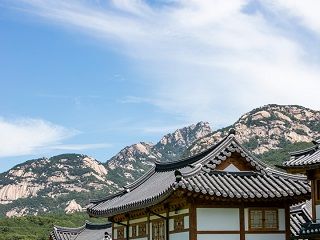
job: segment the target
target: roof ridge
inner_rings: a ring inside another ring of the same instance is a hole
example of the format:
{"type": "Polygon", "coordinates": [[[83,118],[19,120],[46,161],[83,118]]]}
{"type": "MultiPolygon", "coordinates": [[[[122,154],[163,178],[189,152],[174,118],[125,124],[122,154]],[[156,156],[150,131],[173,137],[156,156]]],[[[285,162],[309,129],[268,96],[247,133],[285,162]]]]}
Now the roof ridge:
{"type": "Polygon", "coordinates": [[[77,227],[65,227],[56,225],[55,224],[53,228],[55,229],[53,230],[60,231],[79,231],[79,232],[85,228],[86,226],[86,224],[81,225],[83,226],[77,227]]]}
{"type": "Polygon", "coordinates": [[[237,144],[238,144],[240,148],[244,150],[245,153],[249,156],[262,167],[265,168],[271,167],[271,166],[265,163],[257,157],[251,153],[248,149],[241,144],[240,143],[237,139],[236,137],[235,139],[234,139],[237,144]]]}
{"type": "Polygon", "coordinates": [[[106,222],[108,223],[94,223],[87,220],[86,220],[85,224],[85,228],[88,229],[101,229],[108,228],[112,227],[112,223],[106,222]]]}
{"type": "Polygon", "coordinates": [[[291,152],[289,152],[290,156],[294,157],[305,154],[305,153],[309,153],[309,152],[317,150],[319,147],[319,145],[320,143],[316,144],[313,142],[315,145],[308,148],[295,151],[291,152]]]}
{"type": "Polygon", "coordinates": [[[217,143],[213,145],[207,149],[199,153],[192,156],[180,159],[175,161],[167,162],[156,162],[155,170],[158,171],[168,171],[176,169],[182,168],[188,165],[196,162],[200,160],[207,155],[212,151],[218,147],[224,141],[230,136],[233,134],[230,134],[226,136],[217,143]]]}
{"type": "Polygon", "coordinates": [[[267,170],[267,173],[276,175],[284,177],[289,178],[296,180],[300,180],[304,181],[308,179],[307,178],[305,175],[299,174],[293,174],[282,171],[280,171],[276,169],[272,168],[265,169],[267,170]]]}

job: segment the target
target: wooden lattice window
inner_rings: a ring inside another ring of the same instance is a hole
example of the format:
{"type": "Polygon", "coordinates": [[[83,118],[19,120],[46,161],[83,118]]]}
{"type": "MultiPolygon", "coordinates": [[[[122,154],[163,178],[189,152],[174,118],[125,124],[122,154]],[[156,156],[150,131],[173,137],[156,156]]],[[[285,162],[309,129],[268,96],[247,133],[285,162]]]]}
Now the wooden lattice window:
{"type": "Polygon", "coordinates": [[[138,235],[139,237],[143,237],[147,235],[146,230],[146,223],[142,223],[138,224],[138,235]]]}
{"type": "Polygon", "coordinates": [[[137,237],[138,236],[137,233],[137,225],[135,224],[133,225],[132,226],[132,237],[137,237]]]}
{"type": "Polygon", "coordinates": [[[153,221],[152,224],[152,240],[165,240],[165,227],[164,220],[156,220],[158,221],[153,221]]]}
{"type": "Polygon", "coordinates": [[[118,228],[117,231],[117,239],[120,240],[125,239],[124,233],[125,231],[124,227],[120,227],[122,228],[118,228]]]}
{"type": "Polygon", "coordinates": [[[249,215],[250,215],[249,219],[250,225],[249,223],[250,229],[254,229],[258,230],[263,229],[263,211],[261,210],[250,210],[249,215]]]}
{"type": "Polygon", "coordinates": [[[175,217],[174,218],[174,231],[183,231],[184,229],[184,217],[182,216],[177,216],[175,217]]]}
{"type": "Polygon", "coordinates": [[[249,212],[249,230],[258,231],[267,231],[278,230],[278,213],[277,209],[250,209],[249,212]]]}

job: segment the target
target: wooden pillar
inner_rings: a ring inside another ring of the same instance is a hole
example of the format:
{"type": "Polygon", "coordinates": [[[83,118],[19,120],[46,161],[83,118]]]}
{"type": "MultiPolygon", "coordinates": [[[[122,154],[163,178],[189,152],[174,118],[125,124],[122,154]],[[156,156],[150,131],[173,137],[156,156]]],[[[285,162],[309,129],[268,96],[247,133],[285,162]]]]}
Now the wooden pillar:
{"type": "Polygon", "coordinates": [[[166,221],[165,219],[166,226],[165,224],[166,232],[166,240],[169,240],[169,208],[168,206],[166,213],[166,221]]]}
{"type": "Polygon", "coordinates": [[[240,240],[245,240],[245,223],[244,208],[243,204],[242,204],[239,210],[240,224],[240,240]]]}
{"type": "Polygon", "coordinates": [[[147,219],[147,229],[148,233],[147,238],[149,240],[151,240],[151,235],[150,220],[150,212],[148,212],[147,219]]]}
{"type": "Polygon", "coordinates": [[[312,207],[312,218],[313,222],[316,222],[316,180],[311,180],[311,191],[312,207]]]}
{"type": "Polygon", "coordinates": [[[114,234],[114,223],[112,221],[112,226],[111,230],[112,228],[112,234],[111,232],[112,239],[115,239],[114,234]]]}
{"type": "Polygon", "coordinates": [[[287,204],[285,208],[285,226],[286,240],[290,240],[291,235],[290,224],[290,206],[287,204]]]}
{"type": "Polygon", "coordinates": [[[194,201],[191,201],[189,209],[190,214],[189,215],[189,240],[197,240],[197,224],[196,207],[194,201]]]}
{"type": "Polygon", "coordinates": [[[126,239],[129,240],[129,229],[130,225],[129,224],[129,219],[127,220],[126,233],[126,239]]]}

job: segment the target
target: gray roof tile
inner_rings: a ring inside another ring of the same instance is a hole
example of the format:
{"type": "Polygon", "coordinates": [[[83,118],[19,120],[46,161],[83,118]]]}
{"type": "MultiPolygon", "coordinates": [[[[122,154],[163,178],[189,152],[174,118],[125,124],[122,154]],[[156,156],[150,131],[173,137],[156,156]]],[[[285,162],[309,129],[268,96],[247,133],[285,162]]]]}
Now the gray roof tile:
{"type": "Polygon", "coordinates": [[[56,226],[54,228],[49,237],[53,240],[89,240],[87,239],[94,240],[111,240],[111,225],[110,223],[106,224],[96,224],[88,222],[87,222],[82,226],[78,228],[71,228],[56,226]]]}
{"type": "Polygon", "coordinates": [[[291,156],[289,160],[285,161],[283,164],[284,168],[293,167],[300,167],[307,166],[305,167],[319,166],[320,162],[320,150],[319,146],[320,144],[319,140],[317,141],[313,141],[314,145],[314,146],[303,150],[290,153],[291,156]]]}

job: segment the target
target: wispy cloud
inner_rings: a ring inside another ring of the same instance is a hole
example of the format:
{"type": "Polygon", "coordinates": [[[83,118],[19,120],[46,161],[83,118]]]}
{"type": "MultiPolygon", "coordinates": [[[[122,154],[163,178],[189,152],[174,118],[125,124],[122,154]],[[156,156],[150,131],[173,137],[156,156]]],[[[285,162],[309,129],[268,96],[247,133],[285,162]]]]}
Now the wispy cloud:
{"type": "Polygon", "coordinates": [[[19,156],[32,154],[36,153],[41,149],[46,148],[52,144],[56,144],[78,133],[76,130],[71,130],[55,124],[39,119],[29,119],[9,120],[0,118],[0,131],[1,135],[0,142],[0,157],[19,156]]]}
{"type": "Polygon", "coordinates": [[[74,150],[79,151],[93,149],[99,149],[108,148],[112,147],[112,144],[106,143],[95,143],[93,144],[65,144],[50,146],[50,149],[57,150],[74,150]]]}
{"type": "Polygon", "coordinates": [[[147,103],[152,104],[155,102],[152,99],[140,97],[134,96],[127,96],[119,100],[120,103],[128,104],[132,104],[147,103]]]}
{"type": "Polygon", "coordinates": [[[0,118],[0,158],[7,157],[34,155],[53,152],[57,150],[76,151],[95,149],[109,148],[113,146],[108,143],[95,143],[73,144],[65,144],[64,141],[82,133],[78,130],[66,128],[41,119],[35,119],[27,118],[15,120],[11,120],[0,118]]]}
{"type": "Polygon", "coordinates": [[[101,1],[47,0],[15,0],[9,2],[30,13],[59,24],[68,29],[73,28],[106,42],[111,46],[134,59],[137,68],[150,80],[145,84],[147,91],[141,99],[128,97],[127,101],[136,102],[142,99],[154,99],[150,103],[166,111],[182,116],[186,122],[204,120],[221,124],[228,123],[242,112],[266,103],[299,104],[319,109],[320,103],[314,100],[320,86],[320,59],[313,57],[313,51],[320,52],[319,44],[311,48],[297,37],[297,28],[311,32],[307,43],[319,43],[320,21],[317,10],[318,1],[276,0],[270,2],[255,0],[232,0],[228,1],[218,0],[185,0],[163,1],[155,6],[143,0],[115,0],[106,3],[101,1]]]}

